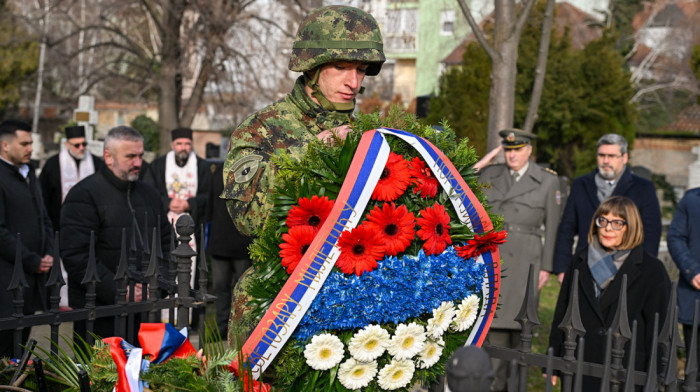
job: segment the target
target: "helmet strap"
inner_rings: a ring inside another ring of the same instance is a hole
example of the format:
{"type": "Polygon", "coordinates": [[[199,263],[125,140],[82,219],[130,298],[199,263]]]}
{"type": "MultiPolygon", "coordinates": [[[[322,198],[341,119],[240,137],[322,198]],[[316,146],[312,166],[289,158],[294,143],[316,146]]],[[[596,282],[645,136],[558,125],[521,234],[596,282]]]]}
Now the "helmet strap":
{"type": "Polygon", "coordinates": [[[331,111],[353,111],[355,107],[355,101],[349,102],[332,102],[326,98],[324,94],[322,93],[318,84],[319,77],[320,73],[320,69],[316,69],[312,78],[309,78],[306,72],[304,75],[306,83],[311,89],[312,91],[311,95],[315,98],[324,109],[331,111]]]}

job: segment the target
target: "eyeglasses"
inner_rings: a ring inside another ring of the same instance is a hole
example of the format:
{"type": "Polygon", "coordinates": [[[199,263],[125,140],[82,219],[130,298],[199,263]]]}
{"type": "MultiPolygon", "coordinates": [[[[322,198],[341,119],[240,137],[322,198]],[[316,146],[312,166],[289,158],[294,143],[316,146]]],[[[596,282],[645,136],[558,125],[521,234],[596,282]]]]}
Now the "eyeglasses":
{"type": "Polygon", "coordinates": [[[611,225],[613,230],[618,231],[622,230],[625,226],[627,222],[623,220],[609,220],[601,216],[599,216],[595,218],[595,223],[597,227],[602,228],[606,228],[610,223],[611,225]]]}
{"type": "Polygon", "coordinates": [[[74,148],[85,147],[86,147],[88,143],[86,142],[83,142],[79,143],[71,144],[74,148]]]}
{"type": "Polygon", "coordinates": [[[622,157],[622,154],[618,155],[608,154],[597,153],[597,157],[603,160],[607,159],[606,158],[610,160],[617,159],[622,157]]]}

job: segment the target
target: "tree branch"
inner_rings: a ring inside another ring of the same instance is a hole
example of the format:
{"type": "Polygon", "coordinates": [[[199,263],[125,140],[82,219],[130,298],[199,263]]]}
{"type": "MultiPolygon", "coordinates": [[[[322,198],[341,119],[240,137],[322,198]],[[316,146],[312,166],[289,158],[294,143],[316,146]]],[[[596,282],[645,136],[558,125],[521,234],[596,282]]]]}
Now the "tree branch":
{"type": "Polygon", "coordinates": [[[476,39],[489,56],[491,59],[491,61],[496,61],[500,56],[498,52],[489,44],[483,32],[478,25],[475,20],[468,6],[464,0],[457,0],[458,3],[476,39]]]}

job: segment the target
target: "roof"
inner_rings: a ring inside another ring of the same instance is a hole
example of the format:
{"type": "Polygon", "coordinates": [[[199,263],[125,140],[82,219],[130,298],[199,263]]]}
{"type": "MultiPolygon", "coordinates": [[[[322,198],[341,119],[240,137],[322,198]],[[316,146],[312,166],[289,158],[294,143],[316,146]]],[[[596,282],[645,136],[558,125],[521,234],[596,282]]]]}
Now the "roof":
{"type": "Polygon", "coordinates": [[[674,122],[664,127],[662,130],[669,131],[691,132],[700,134],[700,105],[696,104],[684,109],[678,114],[674,122]]]}

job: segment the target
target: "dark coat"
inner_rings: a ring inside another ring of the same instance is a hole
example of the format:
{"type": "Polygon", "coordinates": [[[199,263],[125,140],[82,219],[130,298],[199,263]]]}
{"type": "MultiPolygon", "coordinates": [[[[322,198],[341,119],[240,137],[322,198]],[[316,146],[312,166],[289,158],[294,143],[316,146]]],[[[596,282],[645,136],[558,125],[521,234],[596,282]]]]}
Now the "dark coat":
{"type": "Polygon", "coordinates": [[[226,201],[218,197],[223,191],[223,162],[211,163],[214,167],[212,175],[212,186],[210,194],[208,212],[206,220],[210,222],[210,232],[208,240],[208,250],[211,255],[219,259],[228,260],[242,260],[249,259],[249,253],[247,249],[251,242],[250,238],[242,235],[236,228],[230,216],[226,207],[226,201]]]}
{"type": "Polygon", "coordinates": [[[535,163],[531,162],[520,180],[514,183],[511,179],[508,167],[504,164],[488,166],[480,172],[480,180],[491,185],[484,191],[493,212],[503,216],[505,229],[508,233],[507,242],[498,248],[503,261],[503,276],[499,306],[492,324],[492,328],[509,329],[520,329],[520,324],[514,320],[521,308],[527,285],[529,265],[534,263],[536,275],[540,270],[551,271],[555,237],[561,211],[561,196],[558,177],[535,163]]]}
{"type": "MultiPolygon", "coordinates": [[[[209,163],[205,160],[197,156],[197,173],[198,177],[197,192],[196,196],[188,199],[190,209],[189,212],[195,222],[197,231],[201,224],[205,223],[205,219],[207,204],[211,187],[211,172],[209,163]]],[[[167,211],[171,199],[168,195],[165,179],[166,161],[166,156],[164,155],[153,160],[144,176],[144,181],[154,186],[158,191],[164,206],[167,211]]]]}
{"type": "MultiPolygon", "coordinates": [[[[91,231],[96,232],[95,252],[98,275],[101,281],[97,286],[97,305],[115,304],[116,286],[114,279],[121,253],[122,229],[126,229],[126,239],[132,238],[135,219],[141,238],[147,236],[147,244],[151,243],[152,229],[155,225],[157,217],[160,217],[161,245],[163,252],[167,254],[170,240],[170,227],[158,193],[152,186],[141,181],[132,182],[124,181],[116,177],[107,166],[103,166],[98,172],[82,180],[70,190],[62,207],[60,240],[61,256],[68,274],[69,304],[76,309],[85,305],[85,287],[80,283],[85,274],[87,265],[91,231]],[[149,228],[149,233],[140,233],[144,228],[149,228]]],[[[138,234],[136,237],[137,255],[141,254],[143,247],[138,234]]]]}
{"type": "MultiPolygon", "coordinates": [[[[671,284],[665,268],[661,262],[644,250],[641,245],[633,249],[616,274],[612,282],[601,294],[600,300],[595,297],[594,281],[587,263],[587,246],[575,254],[563,280],[556,306],[548,346],[553,347],[555,356],[564,355],[564,334],[558,327],[564,317],[569,301],[574,270],[579,270],[578,289],[578,302],[581,320],[585,330],[585,343],[584,362],[604,363],[606,333],[613,321],[617,308],[623,276],[627,274],[627,304],[629,325],[631,330],[633,321],[637,321],[636,361],[635,368],[642,371],[647,369],[651,347],[655,313],[659,313],[660,324],[664,319],[669,301],[671,284]]],[[[599,379],[584,377],[583,391],[599,391],[599,379]]],[[[625,348],[626,355],[629,354],[629,342],[625,348]]],[[[629,359],[625,358],[623,364],[627,365],[629,359]]]]}
{"type": "MultiPolygon", "coordinates": [[[[39,179],[41,186],[44,201],[50,218],[53,224],[53,231],[60,231],[60,211],[62,203],[62,197],[61,174],[59,159],[59,153],[48,159],[42,169],[39,179]]],[[[105,163],[98,157],[91,155],[96,173],[105,163]]]]}
{"type": "MultiPolygon", "coordinates": [[[[597,169],[590,173],[575,179],[571,187],[558,230],[554,258],[554,273],[560,273],[566,271],[571,258],[575,235],[579,235],[576,252],[587,245],[587,237],[593,216],[600,203],[597,197],[597,188],[594,180],[597,169]]],[[[654,185],[651,181],[633,174],[628,166],[621,176],[612,194],[627,197],[633,201],[639,210],[644,228],[644,249],[652,255],[657,257],[662,228],[660,208],[654,185]]]]}
{"type": "Polygon", "coordinates": [[[670,253],[679,270],[678,294],[677,298],[679,310],[679,322],[686,325],[693,325],[694,306],[695,300],[700,300],[700,291],[694,288],[691,283],[693,277],[700,273],[700,188],[695,188],[687,191],[679,203],[675,212],[667,234],[667,242],[670,253]]]}
{"type": "Polygon", "coordinates": [[[19,172],[18,168],[0,159],[0,305],[0,317],[9,316],[15,311],[12,305],[13,295],[7,288],[11,281],[16,257],[17,233],[21,233],[22,251],[22,264],[26,280],[29,286],[24,291],[24,314],[30,314],[37,310],[46,310],[46,293],[45,282],[48,274],[36,274],[42,257],[48,254],[53,254],[53,238],[50,220],[46,211],[37,179],[34,170],[31,166],[28,176],[29,182],[25,180],[19,172]]]}

